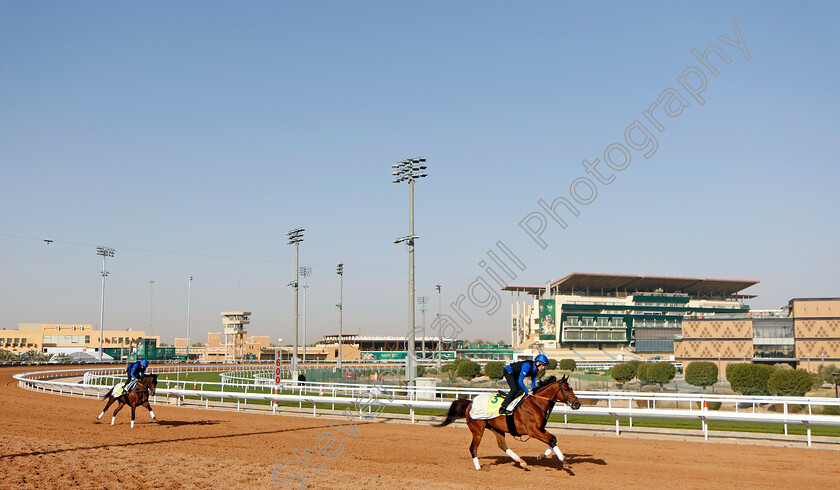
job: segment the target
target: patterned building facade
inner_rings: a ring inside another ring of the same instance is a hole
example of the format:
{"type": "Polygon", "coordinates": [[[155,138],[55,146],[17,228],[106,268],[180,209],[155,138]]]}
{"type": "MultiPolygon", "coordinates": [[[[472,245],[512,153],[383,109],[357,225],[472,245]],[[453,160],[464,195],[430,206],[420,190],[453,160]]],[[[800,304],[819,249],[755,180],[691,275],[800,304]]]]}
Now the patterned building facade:
{"type": "Polygon", "coordinates": [[[682,321],[682,336],[675,340],[675,362],[710,361],[718,363],[720,372],[725,372],[727,364],[739,362],[788,363],[815,373],[824,364],[840,364],[840,298],[795,298],[790,301],[782,317],[770,318],[696,319],[682,321]]]}
{"type": "Polygon", "coordinates": [[[800,366],[810,371],[816,371],[822,363],[835,364],[840,363],[840,298],[796,298],[791,300],[788,307],[793,317],[795,342],[795,353],[800,362],[800,366]]]}
{"type": "Polygon", "coordinates": [[[684,363],[695,361],[711,361],[718,364],[719,373],[725,372],[726,366],[731,363],[741,363],[751,361],[754,355],[753,332],[752,320],[748,318],[736,318],[732,319],[695,319],[682,321],[682,336],[675,341],[674,345],[675,361],[684,363]]]}

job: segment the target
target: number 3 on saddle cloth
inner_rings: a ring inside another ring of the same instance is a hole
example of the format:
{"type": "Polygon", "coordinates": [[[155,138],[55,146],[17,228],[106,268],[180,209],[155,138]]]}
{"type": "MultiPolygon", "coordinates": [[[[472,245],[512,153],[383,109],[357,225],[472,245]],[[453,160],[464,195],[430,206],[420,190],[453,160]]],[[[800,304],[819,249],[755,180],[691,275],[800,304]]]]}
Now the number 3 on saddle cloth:
{"type": "MultiPolygon", "coordinates": [[[[505,397],[495,393],[488,393],[477,396],[473,399],[469,414],[470,418],[476,420],[488,420],[500,416],[499,410],[505,397]]],[[[525,394],[524,392],[517,397],[509,404],[508,409],[512,412],[521,402],[524,398],[525,394]]]]}

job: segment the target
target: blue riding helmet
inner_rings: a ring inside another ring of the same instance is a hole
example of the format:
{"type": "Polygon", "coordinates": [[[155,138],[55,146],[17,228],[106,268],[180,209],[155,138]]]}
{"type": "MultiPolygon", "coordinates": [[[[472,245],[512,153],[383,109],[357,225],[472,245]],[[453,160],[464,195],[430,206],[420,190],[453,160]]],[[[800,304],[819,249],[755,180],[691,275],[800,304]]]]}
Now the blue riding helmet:
{"type": "Polygon", "coordinates": [[[536,355],[535,361],[547,366],[549,362],[549,361],[546,355],[541,354],[537,356],[536,355]]]}
{"type": "Polygon", "coordinates": [[[149,362],[146,360],[144,359],[140,361],[140,365],[144,368],[146,368],[148,366],[149,362]]]}

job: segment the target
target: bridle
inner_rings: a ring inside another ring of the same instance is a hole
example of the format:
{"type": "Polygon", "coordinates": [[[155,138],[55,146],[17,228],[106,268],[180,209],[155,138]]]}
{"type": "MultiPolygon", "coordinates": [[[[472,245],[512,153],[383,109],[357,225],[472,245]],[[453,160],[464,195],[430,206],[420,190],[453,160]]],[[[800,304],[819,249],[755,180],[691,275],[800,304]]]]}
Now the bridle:
{"type": "Polygon", "coordinates": [[[550,398],[534,394],[529,396],[549,401],[561,401],[565,404],[571,407],[572,403],[564,386],[568,383],[557,380],[556,382],[559,384],[558,389],[558,393],[562,393],[564,400],[560,400],[556,397],[550,398]]]}
{"type": "MultiPolygon", "coordinates": [[[[150,396],[154,396],[155,389],[152,387],[148,387],[143,384],[143,380],[137,380],[137,383],[132,391],[140,393],[145,392],[149,393],[150,396]]],[[[131,392],[126,392],[125,394],[126,396],[131,392]]]]}

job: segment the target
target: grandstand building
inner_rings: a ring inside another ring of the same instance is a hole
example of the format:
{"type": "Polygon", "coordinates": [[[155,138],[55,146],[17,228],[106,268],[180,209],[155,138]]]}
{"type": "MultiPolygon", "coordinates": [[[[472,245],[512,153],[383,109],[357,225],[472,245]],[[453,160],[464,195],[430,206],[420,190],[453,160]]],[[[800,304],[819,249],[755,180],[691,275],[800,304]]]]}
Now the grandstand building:
{"type": "MultiPolygon", "coordinates": [[[[573,273],[543,286],[509,286],[503,289],[512,293],[512,342],[518,349],[551,351],[558,350],[579,361],[632,359],[639,355],[661,354],[671,357],[674,353],[674,342],[683,333],[684,327],[700,320],[749,320],[749,308],[743,301],[755,296],[740,292],[759,281],[580,273],[573,273]]],[[[751,340],[752,331],[742,329],[738,332],[751,340]]]]}

